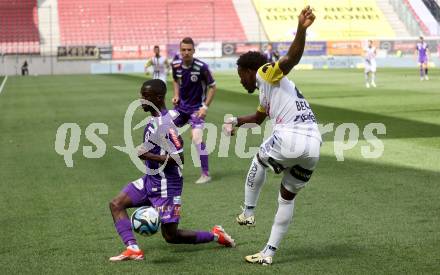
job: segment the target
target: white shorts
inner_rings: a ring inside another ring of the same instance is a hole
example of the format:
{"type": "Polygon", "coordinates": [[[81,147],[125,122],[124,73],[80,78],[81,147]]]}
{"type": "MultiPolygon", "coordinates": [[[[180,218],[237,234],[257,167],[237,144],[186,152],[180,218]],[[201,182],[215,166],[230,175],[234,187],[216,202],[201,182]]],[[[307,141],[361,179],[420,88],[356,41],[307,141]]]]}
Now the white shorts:
{"type": "Polygon", "coordinates": [[[376,61],[374,60],[369,61],[371,62],[365,62],[365,71],[366,73],[371,72],[375,73],[376,71],[376,61]]]}
{"type": "Polygon", "coordinates": [[[287,190],[293,193],[298,193],[308,182],[319,160],[321,141],[315,137],[303,135],[288,131],[274,131],[270,137],[260,146],[259,153],[259,157],[262,162],[277,173],[283,173],[282,184],[287,190]]]}
{"type": "Polygon", "coordinates": [[[165,85],[167,82],[167,74],[160,73],[154,72],[153,75],[153,79],[159,79],[163,81],[164,81],[165,85]]]}

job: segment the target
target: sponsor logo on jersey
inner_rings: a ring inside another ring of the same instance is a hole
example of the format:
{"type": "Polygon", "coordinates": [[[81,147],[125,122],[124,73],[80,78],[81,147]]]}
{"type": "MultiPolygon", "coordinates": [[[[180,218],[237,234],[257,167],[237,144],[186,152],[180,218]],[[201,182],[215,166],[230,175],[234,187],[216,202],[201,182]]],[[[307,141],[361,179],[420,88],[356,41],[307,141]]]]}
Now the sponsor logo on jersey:
{"type": "Polygon", "coordinates": [[[180,149],[182,146],[182,145],[175,130],[176,129],[170,128],[169,131],[170,136],[172,141],[174,144],[176,148],[176,149],[180,149]]]}
{"type": "Polygon", "coordinates": [[[173,198],[173,204],[179,204],[180,206],[181,202],[181,196],[176,196],[174,197],[173,198]]]}

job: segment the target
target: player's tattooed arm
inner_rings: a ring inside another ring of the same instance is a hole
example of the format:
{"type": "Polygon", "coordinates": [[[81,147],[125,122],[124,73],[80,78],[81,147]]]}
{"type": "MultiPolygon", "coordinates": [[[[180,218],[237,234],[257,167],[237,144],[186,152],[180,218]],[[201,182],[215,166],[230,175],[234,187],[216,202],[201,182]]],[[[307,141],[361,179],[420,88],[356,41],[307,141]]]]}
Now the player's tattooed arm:
{"type": "Polygon", "coordinates": [[[279,60],[279,66],[282,71],[285,76],[292,70],[294,66],[298,64],[303,54],[305,45],[306,33],[307,28],[314,22],[315,16],[310,6],[306,6],[301,12],[298,17],[298,25],[297,30],[294,41],[292,43],[288,51],[288,53],[279,60]]]}

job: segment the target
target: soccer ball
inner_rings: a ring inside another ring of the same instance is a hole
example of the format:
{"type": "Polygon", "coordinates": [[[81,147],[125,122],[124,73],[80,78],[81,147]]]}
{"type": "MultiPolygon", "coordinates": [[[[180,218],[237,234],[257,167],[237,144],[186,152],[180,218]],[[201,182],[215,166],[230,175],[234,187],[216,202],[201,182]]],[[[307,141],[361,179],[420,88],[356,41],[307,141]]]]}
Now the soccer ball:
{"type": "Polygon", "coordinates": [[[135,210],[131,216],[131,225],[133,230],[137,233],[144,236],[150,236],[158,232],[160,227],[160,218],[158,213],[155,208],[149,206],[145,206],[139,208],[135,210]]]}

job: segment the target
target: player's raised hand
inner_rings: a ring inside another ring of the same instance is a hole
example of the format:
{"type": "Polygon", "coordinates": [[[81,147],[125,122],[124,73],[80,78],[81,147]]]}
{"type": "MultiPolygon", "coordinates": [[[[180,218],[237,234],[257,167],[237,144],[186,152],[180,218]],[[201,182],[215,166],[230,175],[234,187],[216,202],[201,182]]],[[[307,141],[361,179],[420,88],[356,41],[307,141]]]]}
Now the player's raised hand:
{"type": "Polygon", "coordinates": [[[307,28],[314,22],[315,18],[315,16],[310,6],[306,6],[301,12],[299,16],[298,17],[298,25],[306,29],[307,28]]]}

